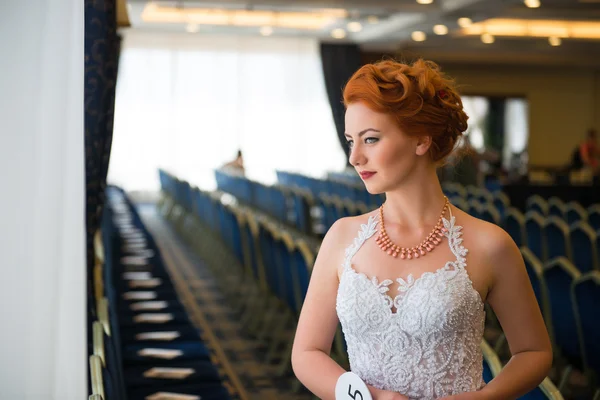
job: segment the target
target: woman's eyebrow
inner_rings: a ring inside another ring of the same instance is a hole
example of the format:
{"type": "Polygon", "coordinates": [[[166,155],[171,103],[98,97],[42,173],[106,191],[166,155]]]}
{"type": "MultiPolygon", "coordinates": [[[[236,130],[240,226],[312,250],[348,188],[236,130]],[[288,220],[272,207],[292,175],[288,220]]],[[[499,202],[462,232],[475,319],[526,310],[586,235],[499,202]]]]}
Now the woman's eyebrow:
{"type": "MultiPolygon", "coordinates": [[[[359,138],[369,131],[378,132],[380,133],[380,131],[376,129],[372,128],[368,128],[358,133],[358,136],[359,138]]],[[[345,136],[351,138],[351,136],[347,133],[345,133],[345,136]]]]}

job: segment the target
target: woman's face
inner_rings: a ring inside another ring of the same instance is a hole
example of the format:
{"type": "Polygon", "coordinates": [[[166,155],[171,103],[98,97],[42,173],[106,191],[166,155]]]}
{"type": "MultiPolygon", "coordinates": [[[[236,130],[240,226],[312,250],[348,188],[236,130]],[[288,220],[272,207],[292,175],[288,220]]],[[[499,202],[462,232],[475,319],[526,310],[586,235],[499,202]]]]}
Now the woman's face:
{"type": "Polygon", "coordinates": [[[351,103],[347,108],[345,116],[346,137],[350,150],[349,160],[363,180],[368,191],[373,195],[390,191],[398,187],[414,170],[418,162],[422,161],[425,157],[420,157],[427,152],[430,145],[417,137],[411,137],[402,132],[391,116],[373,111],[362,102],[351,103]]]}

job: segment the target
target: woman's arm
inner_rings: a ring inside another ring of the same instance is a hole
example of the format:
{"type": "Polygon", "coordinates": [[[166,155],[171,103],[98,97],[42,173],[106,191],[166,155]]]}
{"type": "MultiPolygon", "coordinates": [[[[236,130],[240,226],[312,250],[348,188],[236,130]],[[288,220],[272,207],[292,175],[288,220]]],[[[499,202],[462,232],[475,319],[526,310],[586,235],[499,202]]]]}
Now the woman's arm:
{"type": "Polygon", "coordinates": [[[338,220],[329,230],[323,241],[315,262],[306,296],[303,304],[295,336],[292,352],[292,367],[297,378],[313,393],[322,399],[335,399],[335,388],[338,378],[346,371],[329,357],[333,340],[339,322],[336,311],[336,300],[338,284],[337,268],[343,261],[344,248],[341,243],[344,239],[343,220],[338,220]]]}
{"type": "Polygon", "coordinates": [[[547,375],[552,365],[552,349],[547,330],[533,291],[520,251],[508,234],[495,226],[495,233],[486,237],[490,251],[490,264],[493,274],[493,282],[487,299],[498,318],[507,339],[512,356],[501,372],[480,391],[483,399],[496,399],[503,400],[516,399],[538,386],[547,375]]]}
{"type": "MultiPolygon", "coordinates": [[[[339,322],[336,310],[336,301],[338,285],[338,268],[343,261],[345,247],[351,243],[352,237],[347,237],[347,233],[353,231],[346,219],[339,219],[330,229],[323,241],[314,265],[308,289],[301,312],[297,328],[292,351],[292,367],[297,378],[313,393],[321,399],[328,400],[335,400],[335,387],[340,376],[346,371],[330,357],[331,347],[339,322]]],[[[369,389],[374,400],[406,400],[407,398],[399,394],[380,390],[368,385],[369,389]]]]}

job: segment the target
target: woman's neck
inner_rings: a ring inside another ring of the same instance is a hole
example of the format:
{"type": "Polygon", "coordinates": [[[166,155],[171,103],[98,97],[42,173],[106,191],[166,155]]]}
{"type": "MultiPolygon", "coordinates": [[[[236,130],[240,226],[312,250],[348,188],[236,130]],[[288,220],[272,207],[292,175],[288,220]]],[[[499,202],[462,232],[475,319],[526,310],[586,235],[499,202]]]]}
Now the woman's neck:
{"type": "Polygon", "coordinates": [[[438,177],[434,168],[429,168],[420,173],[415,173],[404,182],[400,188],[386,192],[386,199],[384,207],[384,212],[386,223],[395,224],[401,227],[408,228],[419,228],[437,223],[442,209],[444,207],[445,199],[438,177]]]}

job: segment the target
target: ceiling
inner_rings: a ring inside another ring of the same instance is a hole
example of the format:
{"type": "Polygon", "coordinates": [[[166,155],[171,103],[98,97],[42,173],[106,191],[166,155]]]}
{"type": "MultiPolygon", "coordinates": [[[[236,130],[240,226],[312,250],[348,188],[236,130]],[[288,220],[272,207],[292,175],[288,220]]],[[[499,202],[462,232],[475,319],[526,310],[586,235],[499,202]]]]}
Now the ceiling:
{"type": "Polygon", "coordinates": [[[174,0],[161,1],[127,0],[131,29],[171,32],[185,32],[188,27],[196,35],[219,34],[239,34],[260,36],[260,26],[248,26],[247,19],[258,13],[272,12],[278,18],[287,13],[293,13],[293,17],[307,13],[316,13],[311,20],[318,18],[322,22],[315,30],[273,26],[271,37],[315,37],[326,42],[357,43],[367,52],[408,52],[439,60],[518,64],[591,66],[600,69],[600,0],[540,0],[540,8],[527,8],[522,0],[433,0],[432,4],[419,4],[414,0],[221,0],[206,1],[174,0]],[[494,43],[484,44],[480,33],[468,35],[458,24],[458,18],[469,17],[474,24],[485,24],[484,30],[492,32],[492,21],[499,22],[494,26],[514,25],[517,19],[527,27],[534,21],[550,26],[562,40],[560,46],[551,46],[545,30],[536,37],[529,36],[533,30],[529,28],[524,36],[503,36],[500,30],[494,31],[494,43]],[[227,10],[231,13],[244,14],[244,22],[236,26],[229,24],[220,25],[196,18],[204,10],[227,10]],[[448,35],[435,35],[432,27],[443,23],[448,29],[448,35]],[[426,40],[418,42],[410,38],[414,31],[422,31],[426,36],[426,40]],[[159,20],[168,14],[175,19],[171,22],[150,22],[149,18],[153,15],[159,20]],[[346,37],[334,40],[331,32],[336,29],[345,29],[346,37]],[[360,32],[348,32],[348,22],[360,22],[360,32]],[[575,29],[591,38],[573,38],[575,29]],[[564,28],[564,24],[574,22],[580,25],[564,28]],[[174,18],[178,12],[186,18],[174,18]],[[199,22],[191,28],[189,21],[199,22]],[[334,19],[328,15],[334,9],[334,19]]]}

